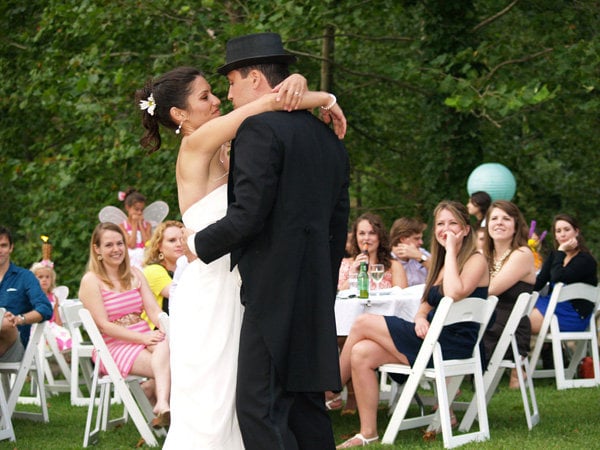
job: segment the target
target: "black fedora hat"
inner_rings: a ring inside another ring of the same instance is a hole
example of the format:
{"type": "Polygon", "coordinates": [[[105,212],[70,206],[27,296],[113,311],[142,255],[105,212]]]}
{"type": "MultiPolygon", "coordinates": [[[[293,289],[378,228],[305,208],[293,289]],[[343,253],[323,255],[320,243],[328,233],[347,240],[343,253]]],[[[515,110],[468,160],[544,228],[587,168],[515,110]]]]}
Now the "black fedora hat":
{"type": "Polygon", "coordinates": [[[251,65],[267,63],[271,63],[290,64],[296,62],[296,57],[290,54],[286,53],[283,47],[280,35],[276,33],[257,33],[234,38],[228,41],[226,45],[226,63],[217,69],[218,74],[226,75],[231,71],[239,68],[251,65]]]}

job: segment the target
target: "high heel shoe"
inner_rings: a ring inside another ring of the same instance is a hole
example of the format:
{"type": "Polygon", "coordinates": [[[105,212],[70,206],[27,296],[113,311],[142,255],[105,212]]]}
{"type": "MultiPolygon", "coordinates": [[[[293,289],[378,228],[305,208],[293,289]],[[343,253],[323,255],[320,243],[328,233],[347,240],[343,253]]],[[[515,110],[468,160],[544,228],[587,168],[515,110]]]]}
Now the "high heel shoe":
{"type": "Polygon", "coordinates": [[[156,429],[168,427],[170,424],[170,411],[165,411],[161,413],[160,413],[154,418],[152,419],[151,424],[152,428],[156,429]]]}

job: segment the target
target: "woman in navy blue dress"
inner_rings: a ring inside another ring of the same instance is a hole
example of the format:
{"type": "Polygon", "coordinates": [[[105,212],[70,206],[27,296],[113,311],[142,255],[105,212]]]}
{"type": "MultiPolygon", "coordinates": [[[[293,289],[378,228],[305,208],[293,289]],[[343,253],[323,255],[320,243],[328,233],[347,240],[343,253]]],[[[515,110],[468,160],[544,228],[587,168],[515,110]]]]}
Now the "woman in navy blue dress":
{"type": "MultiPolygon", "coordinates": [[[[352,377],[361,423],[360,432],[336,448],[346,448],[366,445],[378,440],[377,427],[377,410],[379,402],[379,383],[375,369],[383,364],[390,363],[413,364],[421,346],[439,302],[444,295],[457,300],[472,296],[486,298],[489,281],[488,265],[484,256],[475,250],[475,237],[469,225],[469,215],[465,206],[458,202],[444,200],[434,209],[434,234],[431,245],[431,264],[422,301],[413,323],[399,318],[365,314],[358,317],[352,328],[340,357],[342,384],[352,377]]],[[[444,358],[463,358],[472,355],[477,335],[477,324],[458,324],[445,327],[439,340],[444,358]]]]}

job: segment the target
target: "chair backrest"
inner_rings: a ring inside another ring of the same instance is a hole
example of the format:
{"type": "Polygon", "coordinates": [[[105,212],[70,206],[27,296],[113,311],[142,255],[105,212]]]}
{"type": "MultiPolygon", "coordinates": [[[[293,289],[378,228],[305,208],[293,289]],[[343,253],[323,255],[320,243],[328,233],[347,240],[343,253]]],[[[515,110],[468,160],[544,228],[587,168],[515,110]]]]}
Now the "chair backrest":
{"type": "MultiPolygon", "coordinates": [[[[522,318],[528,315],[528,308],[536,303],[532,301],[532,294],[524,292],[519,295],[514,305],[510,315],[505,325],[501,335],[492,354],[493,355],[488,355],[489,359],[488,370],[496,370],[510,346],[512,337],[516,331],[522,318]]],[[[537,293],[535,296],[537,300],[537,293]]]]}
{"type": "MultiPolygon", "coordinates": [[[[79,337],[81,337],[80,327],[82,326],[82,322],[79,314],[79,310],[83,308],[83,304],[78,300],[72,299],[68,299],[61,302],[59,306],[59,311],[62,320],[64,324],[71,333],[72,335],[75,334],[79,337]]],[[[73,338],[75,339],[75,335],[73,338]]]]}
{"type": "Polygon", "coordinates": [[[480,324],[478,336],[476,345],[480,342],[486,327],[492,315],[498,300],[497,296],[491,296],[486,299],[481,298],[471,297],[456,301],[449,297],[443,297],[438,306],[413,367],[416,371],[420,371],[424,370],[435,347],[438,343],[439,336],[444,326],[450,325],[460,322],[475,322],[480,324]]]}
{"type": "MultiPolygon", "coordinates": [[[[449,297],[445,297],[442,302],[450,300],[446,311],[446,304],[440,312],[441,302],[430,326],[430,330],[440,322],[442,327],[460,322],[474,322],[483,325],[487,325],[493,313],[498,300],[496,296],[491,296],[486,299],[471,297],[460,300],[456,302],[449,297]],[[439,321],[435,320],[439,315],[439,321]],[[439,314],[442,312],[446,314],[439,314]]],[[[478,340],[482,337],[486,327],[480,325],[478,340]]]]}
{"type": "Polygon", "coordinates": [[[575,299],[581,299],[590,301],[597,307],[600,300],[600,287],[584,283],[577,283],[569,284],[557,283],[554,288],[550,301],[551,303],[553,297],[556,297],[556,303],[562,302],[575,299]]]}

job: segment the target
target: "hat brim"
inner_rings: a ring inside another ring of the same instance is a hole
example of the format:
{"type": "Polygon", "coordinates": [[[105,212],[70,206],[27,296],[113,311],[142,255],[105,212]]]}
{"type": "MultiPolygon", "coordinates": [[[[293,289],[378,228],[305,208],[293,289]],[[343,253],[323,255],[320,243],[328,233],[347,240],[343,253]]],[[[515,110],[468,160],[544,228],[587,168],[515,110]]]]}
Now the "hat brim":
{"type": "Polygon", "coordinates": [[[217,72],[222,75],[226,75],[230,72],[239,68],[249,66],[260,64],[278,63],[281,64],[290,64],[295,63],[297,59],[294,55],[286,54],[279,55],[257,56],[249,58],[245,58],[230,62],[218,68],[217,72]]]}

